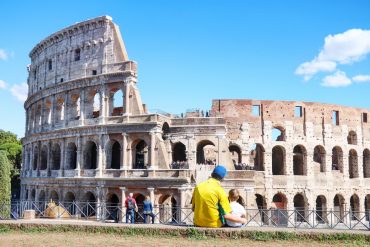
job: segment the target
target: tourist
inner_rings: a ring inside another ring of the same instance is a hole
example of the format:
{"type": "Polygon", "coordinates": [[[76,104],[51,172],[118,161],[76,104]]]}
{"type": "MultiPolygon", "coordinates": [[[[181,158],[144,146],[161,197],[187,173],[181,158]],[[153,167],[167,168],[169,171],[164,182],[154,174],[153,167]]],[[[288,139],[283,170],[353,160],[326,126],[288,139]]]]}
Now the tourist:
{"type": "Polygon", "coordinates": [[[125,202],[126,212],[126,223],[128,223],[130,217],[130,222],[133,223],[135,223],[135,212],[139,211],[138,210],[137,204],[135,199],[133,197],[133,193],[130,193],[128,197],[127,197],[125,202]]]}
{"type": "Polygon", "coordinates": [[[192,204],[192,208],[194,212],[194,225],[200,227],[220,227],[224,225],[226,220],[243,224],[247,222],[245,218],[241,218],[231,214],[232,210],[226,193],[222,187],[220,181],[226,176],[227,172],[226,168],[221,165],[217,165],[214,169],[209,179],[201,183],[196,186],[193,193],[192,204]]]}
{"type": "MultiPolygon", "coordinates": [[[[230,204],[232,211],[232,215],[242,218],[246,218],[246,211],[242,205],[238,202],[241,198],[240,197],[239,191],[237,189],[233,189],[229,191],[229,198],[230,204]]],[[[229,220],[226,220],[227,225],[233,227],[241,227],[244,225],[241,223],[237,222],[233,222],[229,220]]]]}
{"type": "Polygon", "coordinates": [[[145,198],[145,200],[143,202],[143,209],[144,223],[147,223],[147,217],[150,216],[151,218],[152,224],[154,224],[155,216],[153,213],[153,207],[150,198],[151,197],[147,195],[145,198]]]}

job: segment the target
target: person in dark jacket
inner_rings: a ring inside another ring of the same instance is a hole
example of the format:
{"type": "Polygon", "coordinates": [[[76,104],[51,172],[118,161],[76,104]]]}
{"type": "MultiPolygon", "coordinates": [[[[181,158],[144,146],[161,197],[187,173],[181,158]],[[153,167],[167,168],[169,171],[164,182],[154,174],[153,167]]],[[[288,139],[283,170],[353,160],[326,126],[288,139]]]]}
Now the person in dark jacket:
{"type": "Polygon", "coordinates": [[[150,198],[151,197],[147,195],[145,198],[145,200],[143,202],[143,209],[144,223],[147,223],[147,217],[150,216],[152,221],[152,224],[154,224],[155,215],[153,213],[153,207],[150,198]]]}

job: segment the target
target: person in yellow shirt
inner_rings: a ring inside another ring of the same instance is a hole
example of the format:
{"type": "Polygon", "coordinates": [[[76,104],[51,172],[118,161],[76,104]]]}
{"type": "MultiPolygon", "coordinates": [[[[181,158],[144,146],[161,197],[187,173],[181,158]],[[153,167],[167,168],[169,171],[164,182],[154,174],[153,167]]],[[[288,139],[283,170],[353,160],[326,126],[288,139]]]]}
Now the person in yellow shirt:
{"type": "Polygon", "coordinates": [[[201,183],[196,186],[193,193],[192,204],[192,208],[194,212],[194,225],[200,227],[211,227],[215,228],[223,226],[226,220],[233,222],[245,224],[247,220],[238,216],[231,214],[232,211],[229,203],[227,194],[221,186],[220,181],[227,175],[227,171],[225,167],[221,165],[216,166],[211,175],[211,178],[201,183]]]}

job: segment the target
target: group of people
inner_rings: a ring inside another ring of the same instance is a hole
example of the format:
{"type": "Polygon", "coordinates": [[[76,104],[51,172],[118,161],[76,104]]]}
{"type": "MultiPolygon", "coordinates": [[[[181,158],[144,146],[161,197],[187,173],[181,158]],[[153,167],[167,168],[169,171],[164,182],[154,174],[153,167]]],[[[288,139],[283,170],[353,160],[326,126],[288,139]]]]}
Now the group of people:
{"type": "MultiPolygon", "coordinates": [[[[135,213],[139,213],[139,209],[136,201],[133,197],[133,193],[130,193],[128,197],[127,197],[125,201],[126,213],[126,223],[135,223],[135,213]]],[[[150,197],[148,194],[143,202],[143,207],[142,212],[144,223],[147,223],[147,218],[151,216],[151,220],[152,224],[154,224],[155,216],[153,212],[153,206],[151,202],[150,197]]]]}
{"type": "Polygon", "coordinates": [[[254,166],[248,165],[244,163],[234,163],[234,166],[236,170],[253,170],[255,169],[254,166]]]}
{"type": "Polygon", "coordinates": [[[243,206],[238,201],[240,197],[238,190],[234,189],[230,190],[228,196],[222,187],[221,182],[227,174],[225,166],[217,165],[213,171],[210,178],[196,186],[193,193],[192,204],[192,208],[194,212],[194,225],[200,227],[220,227],[224,226],[237,227],[242,227],[247,223],[246,212],[243,206]]]}
{"type": "Polygon", "coordinates": [[[187,161],[175,161],[170,164],[171,169],[189,169],[189,165],[187,161]]]}

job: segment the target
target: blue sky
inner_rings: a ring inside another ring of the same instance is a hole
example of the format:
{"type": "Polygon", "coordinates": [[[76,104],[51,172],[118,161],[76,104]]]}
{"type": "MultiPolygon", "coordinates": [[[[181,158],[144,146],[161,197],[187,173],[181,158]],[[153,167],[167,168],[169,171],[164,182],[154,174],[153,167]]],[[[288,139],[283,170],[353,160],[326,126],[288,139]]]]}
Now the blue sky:
{"type": "Polygon", "coordinates": [[[164,0],[100,1],[1,1],[0,6],[2,17],[0,27],[0,129],[13,131],[20,137],[24,136],[25,115],[22,99],[24,92],[21,84],[26,82],[27,74],[26,66],[30,63],[28,53],[37,43],[50,34],[77,22],[103,15],[110,15],[120,27],[130,59],[138,62],[139,70],[139,87],[144,102],[151,109],[159,109],[173,113],[180,113],[192,108],[210,109],[211,99],[226,98],[243,98],[310,101],[324,102],[359,107],[370,108],[370,62],[368,53],[370,53],[370,1],[301,1],[223,0],[164,0]]]}

